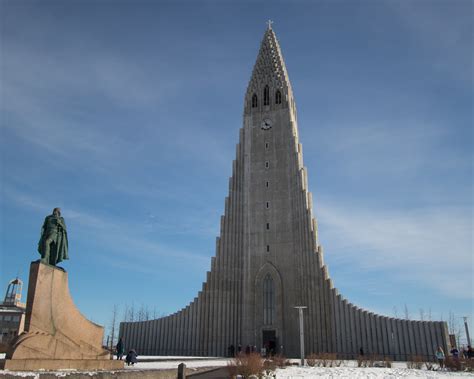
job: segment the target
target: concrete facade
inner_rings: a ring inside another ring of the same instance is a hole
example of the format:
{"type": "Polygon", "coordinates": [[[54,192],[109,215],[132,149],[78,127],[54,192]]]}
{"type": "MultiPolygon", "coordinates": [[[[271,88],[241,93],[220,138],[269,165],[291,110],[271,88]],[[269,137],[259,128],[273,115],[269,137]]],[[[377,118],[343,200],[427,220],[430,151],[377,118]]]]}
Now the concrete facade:
{"type": "MultiPolygon", "coordinates": [[[[312,197],[307,184],[307,171],[303,164],[302,146],[299,142],[296,107],[291,86],[279,44],[273,31],[270,27],[265,33],[245,97],[243,121],[229,185],[229,194],[225,200],[225,213],[221,220],[221,231],[216,243],[216,255],[212,258],[210,270],[200,292],[190,304],[179,312],[152,322],[122,322],[120,328],[120,334],[128,348],[136,348],[139,354],[162,355],[195,355],[218,356],[227,355],[229,346],[256,346],[258,351],[265,345],[291,357],[299,356],[298,314],[294,306],[303,305],[308,307],[305,312],[306,353],[333,352],[345,357],[355,357],[363,347],[365,354],[389,355],[399,360],[409,354],[408,346],[393,341],[402,339],[401,321],[373,314],[357,307],[341,296],[333,286],[323,259],[323,248],[319,245],[317,222],[313,216],[312,197]]],[[[437,336],[437,342],[446,350],[446,334],[441,326],[437,328],[429,322],[427,328],[437,336]]],[[[418,341],[416,353],[432,356],[437,344],[418,341]]],[[[408,322],[410,338],[423,338],[417,322],[408,322]]]]}

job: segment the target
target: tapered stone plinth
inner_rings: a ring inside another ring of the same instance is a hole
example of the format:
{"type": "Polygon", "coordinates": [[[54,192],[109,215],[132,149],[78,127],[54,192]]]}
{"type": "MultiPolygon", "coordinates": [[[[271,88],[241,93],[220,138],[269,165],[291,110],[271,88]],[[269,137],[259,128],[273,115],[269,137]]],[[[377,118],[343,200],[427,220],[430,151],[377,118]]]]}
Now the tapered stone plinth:
{"type": "Polygon", "coordinates": [[[75,306],[70,295],[68,285],[68,274],[62,269],[37,262],[33,262],[30,268],[25,325],[24,332],[18,336],[7,353],[4,368],[12,370],[59,369],[77,369],[98,370],[123,368],[123,362],[110,360],[110,354],[102,348],[103,328],[85,318],[75,306]]]}

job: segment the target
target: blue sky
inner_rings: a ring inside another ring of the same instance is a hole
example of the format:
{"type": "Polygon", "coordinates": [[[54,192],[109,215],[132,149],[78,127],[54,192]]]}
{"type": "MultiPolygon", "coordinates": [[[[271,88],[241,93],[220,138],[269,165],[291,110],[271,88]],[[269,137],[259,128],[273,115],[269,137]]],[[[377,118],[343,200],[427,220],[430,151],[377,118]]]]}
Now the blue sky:
{"type": "Polygon", "coordinates": [[[1,62],[1,261],[0,282],[3,289],[17,273],[26,283],[30,261],[38,258],[36,248],[43,219],[56,206],[61,207],[68,226],[71,260],[63,264],[69,273],[72,296],[83,313],[98,323],[109,324],[114,303],[123,311],[126,305],[146,305],[160,315],[175,312],[194,298],[210,267],[241,125],[244,94],[268,18],[274,22],[296,98],[300,136],[322,242],[331,277],[342,294],[357,305],[384,314],[402,316],[405,303],[412,318],[419,318],[421,308],[435,319],[447,319],[450,311],[459,316],[473,316],[473,144],[472,1],[233,1],[4,1],[0,2],[1,62]]]}

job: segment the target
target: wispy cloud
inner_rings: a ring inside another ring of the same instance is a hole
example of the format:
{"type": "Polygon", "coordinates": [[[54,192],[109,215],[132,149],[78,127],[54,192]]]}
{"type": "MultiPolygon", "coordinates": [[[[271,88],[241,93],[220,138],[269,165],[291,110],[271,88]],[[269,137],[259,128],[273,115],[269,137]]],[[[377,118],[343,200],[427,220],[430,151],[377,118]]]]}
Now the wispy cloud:
{"type": "Polygon", "coordinates": [[[423,49],[427,56],[427,68],[449,75],[463,86],[473,82],[474,78],[472,74],[472,56],[471,52],[472,42],[472,2],[460,0],[454,2],[448,6],[442,2],[436,4],[425,2],[387,2],[400,18],[403,24],[412,34],[419,49],[423,49]],[[470,7],[471,12],[465,12],[466,6],[470,7]]]}
{"type": "Polygon", "coordinates": [[[320,201],[316,207],[321,229],[322,243],[326,245],[325,253],[333,255],[336,261],[344,265],[352,265],[365,272],[380,271],[399,277],[403,281],[418,282],[425,286],[445,295],[466,298],[473,298],[472,283],[473,260],[472,219],[469,210],[449,207],[417,209],[402,211],[379,209],[362,209],[351,204],[336,204],[331,201],[320,201]],[[467,285],[459,286],[459,281],[467,285]]]}
{"type": "MultiPolygon", "coordinates": [[[[104,255],[104,258],[110,258],[110,253],[125,258],[133,258],[136,263],[133,267],[144,269],[139,266],[147,267],[153,262],[166,259],[171,262],[192,260],[199,268],[205,267],[210,264],[210,257],[214,252],[210,251],[209,255],[204,255],[197,250],[189,251],[157,242],[151,235],[145,233],[143,222],[131,222],[122,218],[94,214],[85,210],[68,207],[67,212],[67,223],[74,226],[78,239],[82,239],[85,246],[89,241],[95,246],[100,246],[104,252],[96,251],[97,256],[104,255]]],[[[21,208],[31,210],[43,214],[48,214],[51,210],[42,205],[39,200],[30,195],[7,188],[4,192],[5,200],[11,201],[21,208]]],[[[171,226],[174,221],[170,220],[171,226]]],[[[178,228],[179,224],[173,227],[178,228]]]]}
{"type": "Polygon", "coordinates": [[[470,165],[470,151],[458,149],[454,150],[448,143],[459,126],[448,125],[439,123],[420,115],[413,115],[409,118],[398,117],[390,119],[386,116],[378,114],[366,120],[360,120],[348,121],[343,118],[339,119],[329,120],[315,130],[305,130],[305,144],[306,150],[318,151],[322,146],[326,155],[334,158],[333,162],[342,166],[349,175],[364,175],[390,171],[391,175],[415,175],[428,169],[456,170],[469,169],[470,165]]]}
{"type": "Polygon", "coordinates": [[[158,105],[164,93],[170,93],[167,83],[158,85],[156,75],[151,81],[134,62],[126,61],[117,56],[109,55],[101,51],[83,56],[80,52],[73,50],[56,55],[16,47],[6,46],[8,52],[2,60],[2,85],[4,93],[9,93],[2,103],[2,108],[6,115],[2,127],[10,129],[18,136],[48,152],[65,156],[92,154],[101,158],[114,158],[109,155],[120,149],[104,149],[103,144],[112,145],[121,142],[117,137],[118,133],[113,133],[108,124],[117,122],[114,116],[107,120],[101,116],[97,117],[96,103],[115,112],[124,113],[124,109],[131,107],[148,107],[153,104],[158,105]]]}
{"type": "MultiPolygon", "coordinates": [[[[207,112],[203,112],[201,122],[195,115],[167,110],[163,103],[165,98],[169,101],[185,84],[186,79],[166,72],[160,72],[159,68],[141,67],[142,62],[126,58],[113,52],[99,50],[82,55],[80,50],[69,49],[59,52],[41,52],[10,44],[4,48],[9,52],[2,61],[2,90],[9,95],[0,104],[3,113],[2,130],[27,143],[29,153],[60,169],[71,169],[99,173],[103,181],[123,192],[145,192],[150,196],[150,181],[142,172],[156,172],[181,165],[184,169],[197,163],[215,172],[224,170],[230,175],[235,137],[238,133],[238,121],[232,138],[223,129],[213,130],[209,128],[207,112]],[[137,174],[136,167],[140,167],[140,183],[129,180],[130,186],[116,179],[125,176],[132,178],[137,174]]],[[[192,83],[186,82],[187,91],[191,91],[192,83]]],[[[5,155],[5,164],[12,158],[5,155]]],[[[178,99],[173,107],[179,108],[178,99]]]]}

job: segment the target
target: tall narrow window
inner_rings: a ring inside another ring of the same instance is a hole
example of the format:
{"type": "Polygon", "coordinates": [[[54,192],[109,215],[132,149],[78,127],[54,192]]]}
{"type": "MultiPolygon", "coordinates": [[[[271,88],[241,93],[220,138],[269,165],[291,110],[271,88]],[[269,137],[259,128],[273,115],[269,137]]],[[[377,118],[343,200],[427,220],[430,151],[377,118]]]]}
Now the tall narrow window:
{"type": "Polygon", "coordinates": [[[270,224],[268,223],[266,223],[266,229],[269,230],[270,228],[270,224]]]}
{"type": "Polygon", "coordinates": [[[267,160],[265,163],[265,168],[269,168],[269,163],[267,160]]]}
{"type": "Polygon", "coordinates": [[[267,84],[264,89],[264,105],[269,105],[269,98],[270,100],[269,91],[269,87],[267,84]]]}
{"type": "Polygon", "coordinates": [[[265,149],[268,149],[269,148],[269,144],[267,141],[265,144],[265,149]]]}
{"type": "Polygon", "coordinates": [[[269,202],[266,202],[266,208],[269,209],[269,202]]]}
{"type": "Polygon", "coordinates": [[[275,296],[274,285],[272,277],[268,274],[264,277],[263,286],[263,315],[265,325],[272,325],[274,321],[275,305],[275,296]]]}
{"type": "Polygon", "coordinates": [[[267,180],[266,182],[266,186],[268,189],[269,185],[269,182],[267,180]]]}
{"type": "Polygon", "coordinates": [[[253,94],[252,99],[252,108],[254,108],[258,107],[258,99],[256,94],[253,94]]]}
{"type": "Polygon", "coordinates": [[[270,245],[266,245],[266,251],[269,252],[270,252],[270,245]]]}
{"type": "Polygon", "coordinates": [[[275,96],[275,103],[277,104],[281,104],[281,94],[280,90],[277,90],[275,96]]]}

